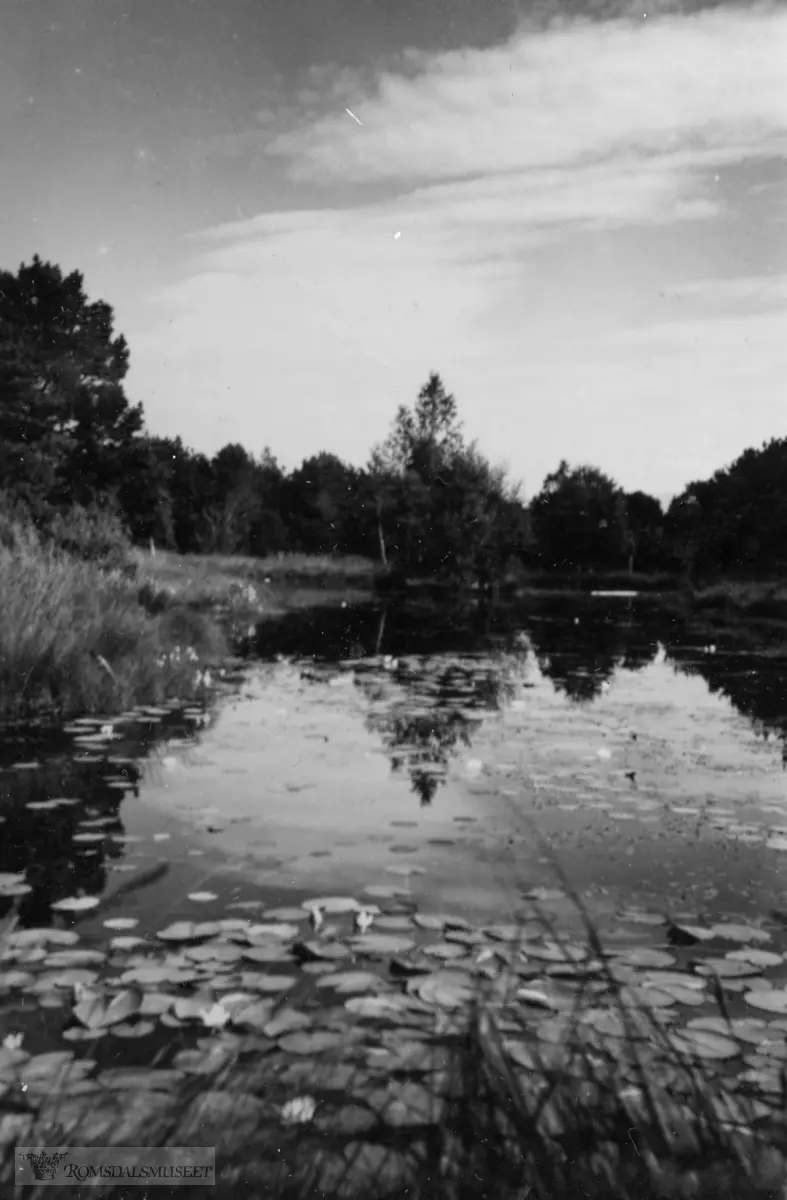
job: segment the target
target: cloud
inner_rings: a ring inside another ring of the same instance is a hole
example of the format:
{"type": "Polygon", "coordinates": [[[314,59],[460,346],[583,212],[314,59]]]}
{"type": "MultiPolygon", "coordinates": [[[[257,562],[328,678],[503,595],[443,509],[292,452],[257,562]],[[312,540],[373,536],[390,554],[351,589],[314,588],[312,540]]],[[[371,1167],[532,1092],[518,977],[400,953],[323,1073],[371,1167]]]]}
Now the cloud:
{"type": "Polygon", "coordinates": [[[601,23],[575,22],[544,32],[524,31],[503,47],[415,57],[416,73],[383,73],[373,91],[354,95],[343,77],[342,95],[364,124],[359,128],[341,110],[281,134],[268,145],[268,153],[285,157],[295,178],[323,181],[430,180],[501,171],[519,171],[629,154],[633,148],[643,154],[671,154],[681,149],[752,155],[783,148],[787,121],[787,90],[784,86],[784,63],[787,56],[787,12],[755,7],[601,23]]]}
{"type": "Polygon", "coordinates": [[[493,457],[508,457],[531,490],[562,456],[596,460],[631,486],[679,490],[685,480],[674,446],[676,423],[687,432],[681,453],[702,471],[744,437],[746,420],[757,433],[776,420],[784,363],[775,327],[750,315],[764,287],[775,303],[784,283],[757,281],[757,254],[735,260],[744,277],[733,282],[722,254],[727,220],[741,217],[747,189],[726,189],[718,177],[755,157],[775,154],[787,134],[787,14],[764,9],[714,10],[693,15],[566,24],[544,31],[523,30],[504,47],[434,55],[412,52],[397,75],[389,66],[376,80],[315,70],[301,99],[309,112],[266,143],[275,163],[317,195],[312,208],[274,211],[209,230],[188,245],[194,254],[185,279],[155,296],[155,317],[132,341],[148,411],[174,432],[185,427],[200,448],[237,438],[253,448],[269,442],[287,463],[324,447],[361,462],[373,441],[384,435],[397,404],[412,398],[430,370],[439,369],[460,400],[469,430],[493,457]],[[703,321],[704,306],[722,299],[727,307],[703,321]],[[363,120],[361,127],[344,112],[345,104],[363,120]]]}
{"type": "Polygon", "coordinates": [[[787,306],[787,274],[719,277],[687,281],[675,288],[672,294],[678,298],[686,298],[719,308],[734,306],[756,306],[781,308],[787,306]]]}

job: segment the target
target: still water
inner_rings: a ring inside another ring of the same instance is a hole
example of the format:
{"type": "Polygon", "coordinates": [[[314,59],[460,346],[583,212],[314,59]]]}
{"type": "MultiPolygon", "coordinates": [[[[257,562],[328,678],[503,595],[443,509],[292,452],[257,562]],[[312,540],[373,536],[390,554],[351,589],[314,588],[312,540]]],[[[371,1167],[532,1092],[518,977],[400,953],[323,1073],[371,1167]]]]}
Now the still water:
{"type": "MultiPolygon", "coordinates": [[[[55,734],[5,735],[0,748],[0,927],[43,930],[78,931],[80,951],[56,951],[70,983],[89,983],[100,958],[118,971],[149,936],[176,921],[212,921],[299,904],[311,896],[349,895],[488,923],[514,921],[533,888],[555,901],[554,919],[570,922],[577,912],[562,888],[570,882],[610,942],[621,938],[625,913],[666,913],[673,922],[761,922],[786,905],[787,799],[785,763],[787,638],[743,626],[713,629],[675,618],[644,599],[598,597],[456,612],[418,604],[299,613],[261,625],[254,645],[207,710],[173,705],[76,723],[55,734]]],[[[0,1037],[23,1026],[54,1046],[63,1022],[54,968],[41,980],[30,952],[0,973],[0,1037]]],[[[168,970],[183,973],[183,960],[170,959],[168,970]]],[[[766,986],[784,987],[779,971],[766,986]]]]}

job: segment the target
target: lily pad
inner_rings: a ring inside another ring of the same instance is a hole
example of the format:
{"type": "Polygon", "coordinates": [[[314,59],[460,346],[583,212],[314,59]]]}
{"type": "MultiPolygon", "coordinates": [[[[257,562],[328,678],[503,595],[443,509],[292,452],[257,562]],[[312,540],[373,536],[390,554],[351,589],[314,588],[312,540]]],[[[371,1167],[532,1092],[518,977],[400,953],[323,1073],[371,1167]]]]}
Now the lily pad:
{"type": "Polygon", "coordinates": [[[179,921],[156,933],[156,937],[164,941],[181,942],[199,940],[206,936],[199,924],[191,921],[179,921]]]}
{"type": "Polygon", "coordinates": [[[99,906],[99,898],[94,896],[77,896],[75,897],[68,897],[52,903],[50,907],[55,911],[80,912],[88,911],[99,906]]]}
{"type": "Polygon", "coordinates": [[[103,923],[104,927],[113,930],[127,930],[136,927],[139,923],[138,918],[120,917],[107,919],[103,923]]]}
{"type": "Polygon", "coordinates": [[[615,962],[626,966],[650,968],[664,968],[674,965],[676,961],[675,956],[665,951],[649,948],[631,948],[615,955],[615,962]]]}
{"type": "Polygon", "coordinates": [[[747,962],[735,961],[728,958],[720,958],[712,957],[704,960],[698,960],[694,965],[697,973],[703,975],[717,975],[721,978],[730,979],[740,978],[759,974],[761,969],[747,962]]]}
{"type": "Polygon", "coordinates": [[[353,995],[365,992],[383,990],[386,985],[378,976],[370,972],[356,971],[336,972],[318,979],[316,986],[320,988],[330,987],[340,994],[345,995],[353,995]]]}
{"type": "Polygon", "coordinates": [[[141,1020],[133,1023],[123,1022],[112,1026],[110,1032],[112,1036],[133,1039],[143,1038],[153,1033],[157,1027],[155,1022],[148,1020],[141,1020]]]}
{"type": "Polygon", "coordinates": [[[400,954],[413,948],[415,944],[413,940],[400,935],[367,933],[353,938],[351,942],[352,948],[359,953],[371,955],[384,955],[400,954]]]}
{"type": "Polygon", "coordinates": [[[217,894],[207,891],[200,891],[188,894],[188,899],[193,902],[198,903],[208,903],[218,899],[217,894]]]}
{"type": "Polygon", "coordinates": [[[475,994],[475,985],[471,976],[459,971],[446,970],[436,972],[432,975],[413,978],[408,981],[407,989],[410,994],[416,996],[425,1003],[450,1010],[460,1008],[472,1001],[475,994]]]}
{"type": "Polygon", "coordinates": [[[771,940],[771,935],[766,931],[754,926],[729,923],[713,924],[712,928],[715,937],[725,940],[746,944],[767,942],[771,940]]]}
{"type": "Polygon", "coordinates": [[[33,946],[52,944],[63,946],[73,946],[80,940],[78,932],[71,930],[63,930],[55,928],[32,928],[24,930],[18,930],[8,935],[5,940],[7,945],[12,947],[33,946]]]}
{"type": "Polygon", "coordinates": [[[317,908],[330,915],[336,915],[358,911],[362,907],[356,899],[351,897],[346,897],[328,896],[330,897],[315,898],[304,901],[302,907],[307,911],[317,908]]]}
{"type": "Polygon", "coordinates": [[[787,989],[775,989],[768,991],[753,990],[744,994],[744,999],[747,1004],[760,1010],[782,1014],[787,1014],[787,989]]]}
{"type": "Polygon", "coordinates": [[[296,1032],[285,1035],[279,1039],[278,1044],[281,1049],[288,1053],[300,1055],[307,1055],[318,1054],[326,1050],[333,1049],[341,1046],[344,1039],[341,1033],[321,1030],[310,1032],[296,1032]]]}
{"type": "Polygon", "coordinates": [[[738,1042],[730,1037],[700,1029],[687,1029],[679,1033],[673,1033],[669,1035],[669,1041],[675,1048],[692,1057],[707,1060],[729,1060],[739,1056],[741,1052],[738,1042]]]}

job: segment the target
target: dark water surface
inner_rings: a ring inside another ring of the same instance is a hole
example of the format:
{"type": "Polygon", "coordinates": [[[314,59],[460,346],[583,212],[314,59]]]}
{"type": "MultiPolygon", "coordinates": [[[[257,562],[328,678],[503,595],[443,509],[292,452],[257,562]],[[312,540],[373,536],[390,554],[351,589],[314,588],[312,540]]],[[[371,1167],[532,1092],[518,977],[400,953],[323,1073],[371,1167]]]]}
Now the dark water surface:
{"type": "MultiPolygon", "coordinates": [[[[71,984],[133,972],[135,947],[109,944],[116,937],[146,938],[175,921],[220,921],[300,903],[309,896],[347,894],[448,911],[482,921],[512,921],[529,888],[556,888],[553,854],[614,941],[628,911],[667,913],[675,921],[761,923],[786,903],[783,863],[787,862],[787,633],[779,629],[712,628],[673,617],[652,600],[569,598],[457,612],[418,604],[309,612],[264,622],[249,656],[209,710],[172,706],[75,724],[54,735],[5,733],[0,746],[0,928],[77,930],[82,958],[56,958],[47,978],[39,975],[57,946],[15,954],[0,963],[0,1038],[24,1028],[43,1050],[56,1046],[71,1004],[71,984]]],[[[101,1042],[101,1062],[121,1063],[150,1054],[171,1035],[159,1029],[148,1038],[101,1042]]],[[[759,982],[780,989],[787,971],[783,963],[759,982]]],[[[782,952],[781,923],[769,932],[770,945],[782,952]]],[[[169,968],[184,969],[176,951],[169,968]]]]}

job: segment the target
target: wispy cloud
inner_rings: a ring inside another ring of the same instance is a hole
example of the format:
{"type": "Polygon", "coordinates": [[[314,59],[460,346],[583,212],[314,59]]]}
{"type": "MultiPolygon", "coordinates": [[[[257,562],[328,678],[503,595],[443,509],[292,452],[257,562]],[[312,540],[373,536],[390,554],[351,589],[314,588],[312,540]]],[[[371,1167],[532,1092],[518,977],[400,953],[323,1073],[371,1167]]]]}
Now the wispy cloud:
{"type": "MultiPolygon", "coordinates": [[[[342,111],[278,136],[268,147],[269,153],[286,156],[296,177],[348,181],[430,179],[563,165],[632,152],[672,155],[680,149],[752,156],[783,148],[787,116],[784,64],[787,53],[787,13],[755,7],[647,19],[573,23],[536,34],[526,30],[500,49],[415,57],[416,74],[382,74],[372,94],[354,96],[350,106],[365,124],[350,128],[342,111]]],[[[345,78],[341,95],[352,94],[345,78]]]]}
{"type": "MultiPolygon", "coordinates": [[[[357,460],[384,430],[396,405],[414,394],[429,369],[440,369],[459,395],[471,433],[480,433],[490,453],[509,457],[512,444],[525,448],[511,463],[532,482],[562,455],[593,456],[634,485],[679,489],[664,463],[673,442],[668,415],[705,439],[708,408],[734,410],[739,373],[725,371],[724,332],[702,325],[702,354],[686,367],[691,338],[662,332],[680,317],[680,303],[723,296],[747,320],[764,287],[774,301],[782,283],[761,283],[745,261],[746,279],[718,284],[723,233],[701,233],[740,217],[741,198],[724,186],[725,173],[757,158],[775,155],[787,145],[787,12],[753,8],[591,23],[575,21],[545,30],[523,29],[504,47],[438,55],[410,54],[397,72],[388,67],[375,79],[316,71],[302,100],[306,112],[285,131],[266,135],[271,161],[321,194],[309,210],[281,210],[208,231],[195,246],[190,276],[157,298],[157,321],[134,342],[176,425],[183,416],[202,445],[233,437],[254,445],[269,441],[287,461],[326,446],[357,460]],[[619,328],[655,287],[667,308],[629,336],[619,328]],[[659,405],[647,446],[632,444],[631,406],[659,405]],[[522,401],[524,395],[539,397],[539,442],[522,401]],[[649,344],[649,328],[663,331],[649,344]]],[[[757,340],[764,423],[772,419],[780,354],[770,325],[757,340]]],[[[703,463],[714,455],[712,432],[700,451],[703,463]]],[[[721,418],[718,454],[729,453],[721,418]]],[[[741,424],[732,416],[726,427],[737,437],[741,424]]]]}

